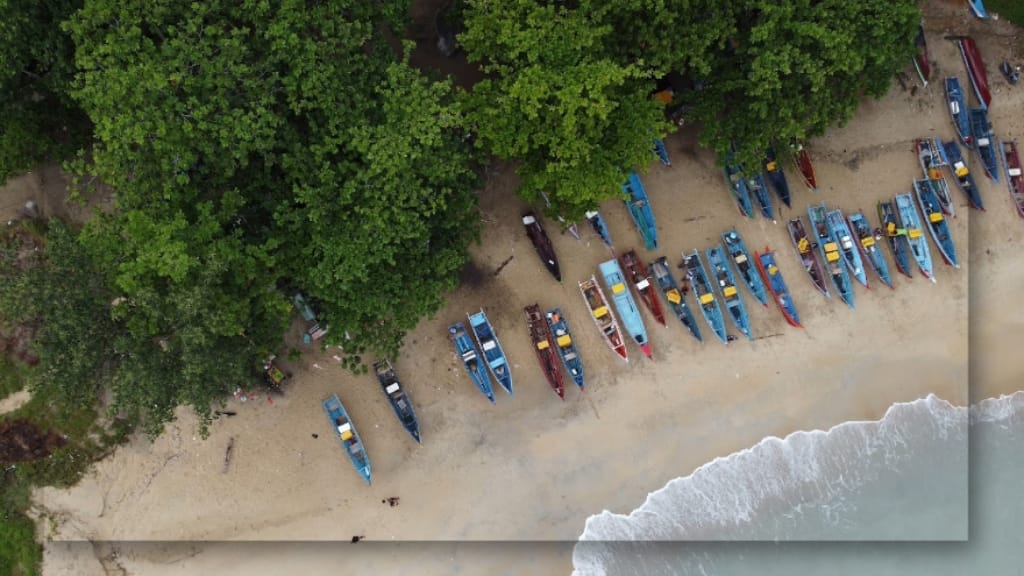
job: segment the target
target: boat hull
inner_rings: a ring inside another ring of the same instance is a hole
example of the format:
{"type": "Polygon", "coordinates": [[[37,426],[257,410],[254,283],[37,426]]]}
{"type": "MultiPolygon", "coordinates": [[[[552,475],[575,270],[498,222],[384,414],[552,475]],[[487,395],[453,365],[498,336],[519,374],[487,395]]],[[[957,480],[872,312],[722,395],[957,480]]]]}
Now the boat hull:
{"type": "Polygon", "coordinates": [[[567,321],[561,309],[556,307],[547,311],[545,317],[550,330],[553,336],[566,373],[575,383],[581,391],[585,389],[585,381],[583,363],[573,338],[567,321]]]}
{"type": "Polygon", "coordinates": [[[825,278],[824,272],[815,252],[802,220],[798,217],[791,220],[787,223],[787,227],[791,241],[802,266],[817,290],[827,298],[831,297],[825,278]]]}
{"type": "Polygon", "coordinates": [[[791,207],[791,193],[785,173],[782,167],[779,163],[774,149],[769,148],[764,161],[764,168],[769,183],[779,198],[787,207],[791,207]]]}
{"type": "Polygon", "coordinates": [[[510,366],[492,326],[483,310],[468,316],[469,323],[474,335],[492,376],[509,395],[513,396],[513,386],[510,366]]]}
{"type": "Polygon", "coordinates": [[[938,200],[933,191],[923,179],[915,182],[914,186],[919,208],[937,249],[945,262],[955,268],[959,268],[955,247],[948,224],[937,206],[938,200]]]}
{"type": "Polygon", "coordinates": [[[594,276],[589,279],[579,282],[580,290],[584,300],[588,307],[591,317],[609,348],[624,360],[628,361],[628,353],[618,321],[594,276]]]}
{"type": "Polygon", "coordinates": [[[783,316],[790,325],[798,328],[802,327],[796,308],[786,284],[778,268],[773,252],[766,246],[763,253],[754,252],[758,271],[773,298],[776,302],[783,316]]]}
{"type": "Polygon", "coordinates": [[[543,373],[550,387],[558,397],[564,400],[565,394],[564,380],[560,366],[561,362],[559,357],[557,345],[551,332],[547,321],[538,304],[534,304],[524,307],[524,313],[526,317],[528,329],[537,359],[543,373]]]}
{"type": "Polygon", "coordinates": [[[974,148],[981,160],[986,175],[995,182],[999,182],[998,159],[996,155],[994,135],[988,119],[987,110],[980,108],[971,108],[969,112],[972,129],[974,148]]]}
{"type": "Polygon", "coordinates": [[[967,37],[960,37],[957,41],[972,87],[979,101],[986,109],[991,103],[991,95],[984,64],[981,55],[973,38],[967,37]]]}
{"type": "Polygon", "coordinates": [[[951,119],[960,141],[964,146],[971,147],[971,132],[970,121],[967,114],[967,109],[966,102],[958,77],[947,77],[944,82],[947,104],[951,119]]]}
{"type": "Polygon", "coordinates": [[[650,276],[655,279],[667,303],[677,318],[696,340],[702,341],[702,335],[693,315],[685,300],[685,294],[680,288],[673,276],[666,257],[659,257],[649,267],[650,276]]]}
{"type": "Polygon", "coordinates": [[[749,339],[753,340],[748,314],[736,285],[735,278],[728,264],[725,249],[720,244],[706,250],[711,277],[715,282],[724,302],[727,313],[741,333],[749,339]]]}
{"type": "Polygon", "coordinates": [[[459,356],[471,380],[481,393],[494,404],[495,400],[491,383],[482,359],[463,323],[458,322],[449,326],[448,332],[456,352],[459,356]]]}
{"type": "Polygon", "coordinates": [[[912,278],[910,258],[910,248],[906,236],[906,230],[901,228],[899,218],[892,202],[883,201],[878,203],[877,208],[884,235],[892,253],[898,271],[907,277],[912,278]]]}
{"type": "Polygon", "coordinates": [[[368,484],[372,484],[372,472],[369,457],[355,427],[337,395],[332,395],[322,401],[324,411],[342,445],[346,455],[355,469],[368,484]]]}
{"type": "Polygon", "coordinates": [[[692,254],[683,256],[683,263],[687,273],[687,277],[693,289],[696,298],[706,322],[723,343],[728,343],[728,338],[724,321],[724,316],[712,289],[709,277],[698,252],[694,250],[692,254]]]}
{"type": "Polygon", "coordinates": [[[1003,163],[1006,170],[1007,180],[1010,195],[1012,200],[1019,215],[1024,219],[1024,175],[1022,175],[1022,169],[1020,157],[1016,140],[1002,141],[1000,145],[1001,154],[1003,158],[1003,163]]]}
{"type": "Polygon", "coordinates": [[[620,257],[622,267],[640,299],[657,322],[667,327],[664,310],[648,275],[646,267],[634,250],[630,250],[620,257]]]}
{"type": "Polygon", "coordinates": [[[941,145],[946,157],[946,163],[958,187],[967,198],[970,206],[976,209],[985,210],[979,190],[968,166],[956,141],[950,141],[941,145]]]}
{"type": "Polygon", "coordinates": [[[560,283],[562,279],[561,276],[559,263],[551,242],[543,227],[534,213],[530,212],[523,216],[522,219],[526,232],[543,264],[555,279],[560,283]]]}
{"type": "Polygon", "coordinates": [[[808,216],[812,235],[816,239],[826,274],[830,276],[835,287],[840,296],[848,305],[852,309],[855,305],[854,290],[840,251],[838,241],[833,235],[826,221],[826,215],[827,211],[824,203],[817,206],[808,206],[808,216]]]}
{"type": "Polygon", "coordinates": [[[385,359],[374,363],[373,367],[378,381],[396,416],[403,427],[417,443],[421,443],[421,439],[418,421],[412,403],[389,361],[385,359]]]}
{"type": "Polygon", "coordinates": [[[767,308],[767,292],[765,284],[756,269],[756,265],[749,257],[749,253],[742,238],[735,228],[722,234],[724,245],[743,283],[753,296],[767,308]]]}
{"type": "Polygon", "coordinates": [[[652,354],[649,338],[639,310],[626,284],[626,279],[617,261],[613,259],[600,263],[599,268],[605,283],[612,295],[612,301],[622,320],[622,325],[644,355],[650,358],[652,354]]]}
{"type": "Polygon", "coordinates": [[[657,231],[654,216],[650,206],[648,197],[639,176],[635,173],[630,173],[627,183],[623,185],[623,190],[628,196],[626,203],[628,209],[634,222],[642,236],[646,249],[651,250],[657,248],[657,231]]]}
{"type": "Polygon", "coordinates": [[[589,211],[585,214],[594,231],[609,248],[613,248],[612,240],[606,224],[601,214],[597,211],[589,211]]]}
{"type": "Polygon", "coordinates": [[[910,249],[910,253],[922,274],[934,282],[935,280],[931,257],[927,242],[924,236],[920,219],[911,194],[902,194],[895,197],[896,210],[900,221],[900,227],[906,230],[906,236],[910,249]]]}
{"type": "Polygon", "coordinates": [[[847,217],[850,229],[861,253],[862,259],[875,273],[886,286],[893,288],[892,279],[883,252],[877,245],[872,231],[865,215],[861,212],[854,212],[847,217]]]}
{"type": "Polygon", "coordinates": [[[931,139],[917,139],[914,144],[924,176],[929,182],[939,200],[942,211],[948,215],[955,216],[955,209],[951,195],[943,173],[942,168],[946,163],[944,159],[944,153],[941,148],[936,146],[931,139]]]}
{"type": "Polygon", "coordinates": [[[867,288],[870,288],[864,264],[851,231],[844,216],[840,210],[833,210],[826,213],[826,220],[834,239],[838,241],[842,256],[847,268],[857,281],[867,288]]]}
{"type": "Polygon", "coordinates": [[[793,146],[793,160],[806,187],[813,192],[817,192],[816,176],[809,153],[800,143],[793,146]]]}
{"type": "Polygon", "coordinates": [[[931,71],[930,60],[923,26],[919,26],[919,31],[915,41],[916,52],[913,60],[915,68],[922,83],[923,87],[927,87],[930,79],[931,71]]]}

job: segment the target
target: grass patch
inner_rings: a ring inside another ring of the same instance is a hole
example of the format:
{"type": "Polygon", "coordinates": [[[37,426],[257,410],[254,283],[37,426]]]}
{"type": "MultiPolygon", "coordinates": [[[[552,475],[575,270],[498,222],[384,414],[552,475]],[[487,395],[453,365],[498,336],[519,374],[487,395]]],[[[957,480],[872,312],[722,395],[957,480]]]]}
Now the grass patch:
{"type": "Polygon", "coordinates": [[[986,0],[984,4],[988,13],[996,13],[1003,19],[1008,20],[1019,26],[1024,26],[1024,3],[1019,0],[986,0]]]}
{"type": "Polygon", "coordinates": [[[19,366],[7,356],[0,355],[0,399],[4,398],[23,389],[25,385],[24,372],[25,368],[19,366]]]}

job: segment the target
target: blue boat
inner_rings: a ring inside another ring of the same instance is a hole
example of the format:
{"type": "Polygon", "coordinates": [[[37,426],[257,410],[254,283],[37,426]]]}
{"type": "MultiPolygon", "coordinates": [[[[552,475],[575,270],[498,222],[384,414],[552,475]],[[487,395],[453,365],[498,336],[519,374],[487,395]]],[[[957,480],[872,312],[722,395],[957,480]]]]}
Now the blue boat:
{"type": "Polygon", "coordinates": [[[720,244],[705,251],[709,262],[709,269],[712,279],[717,282],[718,288],[723,297],[727,311],[737,327],[748,339],[753,340],[748,314],[738,291],[732,271],[728,264],[726,253],[724,247],[720,244]]]}
{"type": "Polygon", "coordinates": [[[909,278],[913,278],[910,267],[910,247],[907,237],[907,231],[901,227],[895,207],[891,201],[880,201],[877,206],[880,221],[882,225],[882,231],[892,251],[897,270],[909,278]]]}
{"type": "Polygon", "coordinates": [[[752,264],[749,257],[749,253],[740,235],[735,228],[722,234],[724,244],[742,279],[755,298],[767,307],[767,297],[766,288],[760,276],[755,268],[756,264],[752,264]]]}
{"type": "Polygon", "coordinates": [[[671,166],[671,161],[667,149],[666,145],[662,139],[654,139],[654,145],[653,152],[661,161],[665,166],[671,166]]]}
{"type": "Polygon", "coordinates": [[[764,253],[755,253],[755,260],[760,273],[769,290],[779,306],[781,312],[789,324],[795,327],[802,327],[796,308],[786,284],[778,267],[772,251],[766,245],[764,253]]]}
{"type": "Polygon", "coordinates": [[[976,17],[980,19],[988,19],[989,16],[983,4],[983,0],[968,0],[969,6],[976,17]]]}
{"type": "Polygon", "coordinates": [[[954,217],[955,211],[952,196],[946,182],[942,168],[948,165],[943,148],[930,139],[915,139],[915,145],[924,176],[929,182],[940,202],[943,212],[954,217]]]}
{"type": "Polygon", "coordinates": [[[974,147],[982,161],[985,172],[994,182],[999,182],[999,163],[995,148],[994,134],[988,119],[986,108],[970,108],[969,113],[974,147]]]}
{"type": "Polygon", "coordinates": [[[911,254],[916,262],[918,267],[924,276],[935,282],[931,257],[927,242],[923,234],[921,223],[911,194],[902,194],[895,197],[896,208],[900,219],[900,227],[906,230],[906,236],[911,250],[911,254]]]}
{"type": "Polygon", "coordinates": [[[662,293],[675,315],[698,341],[702,341],[701,333],[693,315],[685,300],[684,295],[672,274],[666,257],[658,257],[649,267],[649,273],[656,281],[662,293]]]}
{"type": "Polygon", "coordinates": [[[745,216],[750,218],[754,218],[754,211],[746,181],[737,165],[730,164],[728,159],[723,169],[727,185],[730,191],[737,203],[740,213],[745,216]]]}
{"type": "Polygon", "coordinates": [[[613,248],[612,240],[607,226],[602,216],[599,211],[588,211],[584,214],[594,230],[605,244],[610,248],[613,248]]]}
{"type": "MultiPolygon", "coordinates": [[[[943,150],[945,161],[951,172],[959,188],[967,197],[970,205],[974,208],[984,210],[980,192],[958,145],[955,139],[942,144],[940,149],[943,150]]],[[[937,138],[935,143],[939,143],[937,138]]]]}
{"type": "Polygon", "coordinates": [[[933,191],[924,180],[919,180],[914,183],[915,194],[926,225],[930,232],[935,244],[946,263],[955,268],[959,268],[954,242],[948,225],[938,205],[938,200],[933,191]]]}
{"type": "Polygon", "coordinates": [[[355,427],[337,395],[332,395],[322,401],[323,408],[349,459],[356,470],[368,483],[372,483],[370,461],[368,455],[355,427]]]}
{"type": "Polygon", "coordinates": [[[495,379],[509,395],[513,396],[513,389],[510,368],[504,353],[490,323],[482,309],[478,312],[468,316],[470,326],[491,372],[495,379]]]}
{"type": "Polygon", "coordinates": [[[683,264],[687,271],[687,278],[694,291],[695,297],[700,305],[703,316],[710,327],[723,343],[728,342],[723,313],[715,297],[708,275],[696,249],[690,256],[683,254],[683,264]]]}
{"type": "Polygon", "coordinates": [[[859,246],[863,259],[872,269],[883,283],[889,287],[894,288],[885,257],[881,249],[876,243],[874,234],[866,217],[862,212],[858,211],[849,215],[847,219],[851,230],[859,246]]]}
{"type": "Polygon", "coordinates": [[[965,146],[970,147],[971,135],[971,127],[967,112],[967,108],[965,98],[959,81],[957,77],[947,77],[945,80],[945,90],[948,107],[954,127],[961,143],[965,146]]]}
{"type": "Polygon", "coordinates": [[[556,342],[557,348],[566,370],[580,390],[584,390],[584,373],[583,364],[572,336],[566,319],[561,309],[557,307],[547,311],[545,317],[556,342]]]}
{"type": "Polygon", "coordinates": [[[649,359],[653,355],[648,335],[639,310],[626,284],[626,280],[616,258],[600,263],[599,268],[605,282],[611,292],[613,301],[626,332],[630,334],[634,342],[649,359]]]}
{"type": "Polygon", "coordinates": [[[817,245],[821,253],[827,274],[831,277],[836,288],[841,297],[851,309],[855,307],[854,290],[842,258],[837,240],[834,237],[826,221],[827,210],[825,204],[808,207],[808,215],[811,232],[817,240],[817,245]]]}
{"type": "Polygon", "coordinates": [[[850,271],[859,283],[869,288],[869,286],[865,268],[861,256],[845,218],[840,210],[836,209],[826,213],[826,220],[833,238],[838,241],[843,259],[850,271]]]}
{"type": "Polygon", "coordinates": [[[473,341],[467,332],[462,321],[449,326],[449,333],[455,348],[472,380],[479,390],[493,403],[495,402],[492,386],[486,369],[480,359],[479,354],[473,341]]]}
{"type": "Polygon", "coordinates": [[[770,147],[766,153],[764,161],[764,168],[768,181],[778,197],[787,207],[791,207],[791,195],[787,180],[783,169],[779,162],[774,149],[770,147]]]}
{"type": "Polygon", "coordinates": [[[775,221],[774,212],[769,191],[763,176],[759,172],[753,176],[747,179],[747,187],[753,197],[757,202],[761,215],[774,223],[775,221]]]}
{"type": "Polygon", "coordinates": [[[645,243],[645,247],[649,250],[657,248],[657,233],[654,216],[649,204],[648,196],[639,177],[635,172],[631,172],[627,183],[622,186],[623,190],[629,197],[625,202],[630,213],[645,243]]]}
{"type": "Polygon", "coordinates": [[[417,418],[411,402],[389,361],[385,359],[374,363],[374,370],[379,383],[395,414],[401,424],[417,443],[422,443],[417,418]]]}

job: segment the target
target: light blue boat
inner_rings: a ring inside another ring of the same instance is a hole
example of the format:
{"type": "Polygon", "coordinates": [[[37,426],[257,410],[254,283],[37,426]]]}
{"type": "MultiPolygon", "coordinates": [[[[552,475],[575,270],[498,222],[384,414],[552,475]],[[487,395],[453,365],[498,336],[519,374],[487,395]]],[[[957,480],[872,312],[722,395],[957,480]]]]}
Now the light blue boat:
{"type": "Polygon", "coordinates": [[[852,310],[855,306],[854,299],[854,291],[847,271],[841,256],[838,243],[831,232],[826,221],[826,204],[822,204],[808,207],[808,216],[812,234],[822,255],[827,274],[831,277],[841,297],[852,310]]]}
{"type": "Polygon", "coordinates": [[[486,369],[481,359],[473,341],[462,322],[458,322],[448,327],[453,344],[473,382],[481,392],[494,404],[495,400],[492,386],[486,369]]]}
{"type": "Polygon", "coordinates": [[[731,164],[731,154],[724,165],[724,174],[727,185],[730,191],[737,203],[740,213],[745,216],[750,218],[754,218],[754,213],[749,191],[746,181],[740,169],[737,165],[731,164]]]}
{"type": "Polygon", "coordinates": [[[947,223],[941,209],[938,199],[926,180],[920,180],[913,182],[916,195],[926,226],[929,230],[935,244],[946,263],[955,268],[959,268],[954,242],[947,223]]]}
{"type": "Polygon", "coordinates": [[[687,271],[687,277],[692,287],[704,317],[709,326],[724,344],[728,342],[723,313],[715,297],[709,277],[696,249],[691,255],[683,255],[683,263],[687,271]]]}
{"type": "Polygon", "coordinates": [[[709,270],[712,278],[717,284],[726,306],[729,315],[736,326],[748,339],[753,340],[748,314],[738,291],[734,277],[728,263],[724,248],[720,244],[705,251],[709,262],[709,270]]]}
{"type": "Polygon", "coordinates": [[[372,483],[371,465],[368,455],[355,427],[337,395],[332,395],[322,401],[323,408],[349,459],[356,470],[368,483],[372,483]]]}
{"type": "Polygon", "coordinates": [[[968,0],[968,3],[972,11],[977,18],[982,19],[988,19],[989,16],[983,4],[983,0],[968,0]]]}
{"type": "Polygon", "coordinates": [[[619,264],[616,258],[600,263],[599,268],[605,282],[612,294],[612,299],[622,321],[622,325],[632,338],[634,342],[649,359],[652,355],[649,338],[639,310],[633,297],[629,290],[619,264]]]}
{"type": "Polygon", "coordinates": [[[647,249],[651,250],[657,248],[657,233],[654,216],[649,204],[648,196],[639,177],[635,172],[631,172],[627,182],[622,187],[628,198],[625,202],[634,222],[641,234],[647,249]]]}
{"type": "Polygon", "coordinates": [[[509,395],[513,396],[513,388],[510,367],[503,351],[491,325],[482,309],[478,312],[468,316],[470,326],[493,376],[509,395]]]}
{"type": "Polygon", "coordinates": [[[833,237],[838,242],[844,262],[857,281],[869,288],[868,280],[865,267],[852,233],[844,216],[840,209],[827,211],[826,220],[833,237]]]}
{"type": "Polygon", "coordinates": [[[724,244],[744,283],[754,297],[767,307],[767,295],[766,286],[755,267],[755,263],[751,259],[742,238],[735,228],[722,234],[724,244]]]}
{"type": "Polygon", "coordinates": [[[848,222],[861,251],[864,260],[874,271],[885,285],[894,288],[885,257],[881,249],[876,243],[874,235],[864,213],[859,211],[848,215],[848,222]]]}
{"type": "Polygon", "coordinates": [[[655,139],[653,151],[658,157],[665,166],[671,166],[671,161],[667,149],[666,145],[662,139],[655,139]]]}
{"type": "Polygon", "coordinates": [[[912,255],[923,275],[935,282],[932,261],[926,238],[924,237],[921,222],[911,194],[900,194],[895,197],[896,206],[902,228],[906,230],[906,237],[910,246],[912,255]]]}
{"type": "Polygon", "coordinates": [[[587,211],[585,215],[595,232],[609,248],[613,248],[612,240],[607,226],[600,212],[595,210],[596,211],[587,211]]]}
{"type": "Polygon", "coordinates": [[[548,324],[555,339],[559,353],[567,372],[574,381],[580,390],[584,390],[584,373],[583,364],[572,336],[566,319],[561,309],[557,307],[547,311],[545,315],[548,324]]]}

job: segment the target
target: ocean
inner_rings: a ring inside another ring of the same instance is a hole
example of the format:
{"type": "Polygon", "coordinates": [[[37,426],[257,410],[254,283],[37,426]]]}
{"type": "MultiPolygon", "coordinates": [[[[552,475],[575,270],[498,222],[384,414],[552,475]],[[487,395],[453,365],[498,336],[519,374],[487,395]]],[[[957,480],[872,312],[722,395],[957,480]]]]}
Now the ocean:
{"type": "Polygon", "coordinates": [[[1024,501],[1024,391],[1013,395],[986,400],[968,409],[952,405],[934,396],[892,406],[880,421],[842,423],[828,431],[798,432],[783,439],[767,438],[752,448],[707,463],[689,476],[675,479],[651,494],[641,506],[625,516],[606,511],[590,517],[573,552],[574,576],[723,576],[816,574],[889,576],[987,574],[1024,575],[1024,501]],[[930,541],[907,546],[907,541],[930,541]]]}

